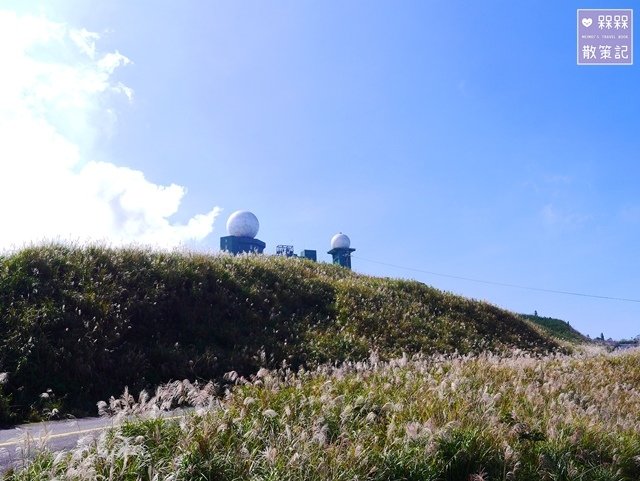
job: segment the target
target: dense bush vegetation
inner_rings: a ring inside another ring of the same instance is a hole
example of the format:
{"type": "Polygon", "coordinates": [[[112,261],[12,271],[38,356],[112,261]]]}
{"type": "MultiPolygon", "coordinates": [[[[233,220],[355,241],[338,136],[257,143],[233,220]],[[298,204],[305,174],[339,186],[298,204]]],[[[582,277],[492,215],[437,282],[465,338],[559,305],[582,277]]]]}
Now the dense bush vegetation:
{"type": "MultiPolygon", "coordinates": [[[[124,425],[68,453],[41,453],[29,468],[7,475],[11,481],[42,479],[184,480],[205,479],[223,481],[259,480],[288,481],[479,481],[484,480],[541,481],[635,481],[640,479],[640,350],[622,355],[554,356],[535,358],[522,354],[504,355],[406,357],[388,362],[370,361],[295,373],[262,370],[248,381],[241,380],[222,401],[187,383],[175,383],[160,391],[159,398],[185,397],[204,407],[192,416],[173,423],[154,418],[124,425]]],[[[155,399],[135,403],[128,395],[110,404],[129,410],[154,412],[155,399]]]]}
{"type": "Polygon", "coordinates": [[[585,343],[590,342],[588,338],[576,330],[567,322],[559,319],[547,317],[543,317],[536,315],[531,315],[519,314],[526,320],[532,322],[545,330],[548,334],[557,339],[575,343],[585,343]]]}
{"type": "Polygon", "coordinates": [[[516,316],[488,304],[451,295],[416,282],[360,276],[335,266],[294,259],[259,256],[212,256],[189,253],[166,253],[134,248],[119,249],[91,246],[48,245],[24,249],[0,258],[0,372],[7,373],[0,395],[0,423],[7,424],[57,409],[78,414],[95,414],[95,402],[127,386],[135,391],[175,379],[216,379],[231,369],[247,375],[263,365],[275,366],[285,359],[293,366],[366,358],[373,349],[384,359],[408,353],[503,351],[514,347],[542,353],[557,348],[555,342],[536,331],[516,316]]]}

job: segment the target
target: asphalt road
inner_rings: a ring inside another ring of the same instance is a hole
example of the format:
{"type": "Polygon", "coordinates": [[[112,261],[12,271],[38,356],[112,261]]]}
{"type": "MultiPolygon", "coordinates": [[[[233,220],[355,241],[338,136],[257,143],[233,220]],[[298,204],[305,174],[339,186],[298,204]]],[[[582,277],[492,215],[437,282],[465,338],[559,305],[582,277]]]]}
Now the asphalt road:
{"type": "Polygon", "coordinates": [[[25,461],[30,458],[40,449],[45,446],[54,451],[58,451],[73,448],[81,437],[88,435],[98,436],[104,429],[113,426],[113,420],[106,418],[86,418],[82,419],[52,421],[40,423],[24,424],[11,429],[0,430],[0,471],[4,472],[11,467],[21,466],[25,461]]]}
{"type": "MultiPolygon", "coordinates": [[[[116,426],[120,422],[110,418],[83,418],[81,419],[51,421],[40,423],[24,424],[11,429],[0,430],[0,473],[5,472],[12,467],[16,468],[21,466],[36,453],[45,446],[50,450],[56,452],[75,448],[80,437],[91,436],[97,438],[103,430],[116,426]]],[[[163,413],[168,420],[184,416],[186,411],[182,410],[163,413]]]]}

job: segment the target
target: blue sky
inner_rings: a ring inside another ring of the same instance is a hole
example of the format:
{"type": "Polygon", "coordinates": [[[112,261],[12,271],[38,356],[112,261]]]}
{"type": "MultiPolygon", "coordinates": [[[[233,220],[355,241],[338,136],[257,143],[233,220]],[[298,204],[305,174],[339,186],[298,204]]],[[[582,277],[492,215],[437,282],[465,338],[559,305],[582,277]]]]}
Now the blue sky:
{"type": "Polygon", "coordinates": [[[227,215],[238,209],[251,209],[262,222],[259,235],[271,253],[280,242],[319,251],[320,260],[328,261],[329,238],[339,230],[352,237],[355,271],[384,276],[413,278],[445,290],[488,301],[514,311],[563,318],[586,334],[620,338],[640,334],[640,303],[553,294],[464,281],[380,264],[387,263],[419,270],[541,288],[640,300],[640,209],[638,153],[640,149],[640,77],[637,66],[576,66],[576,8],[620,8],[611,2],[408,1],[404,2],[216,1],[93,2],[74,0],[0,1],[5,76],[0,82],[0,126],[6,127],[0,157],[5,175],[1,200],[7,211],[0,246],[9,247],[44,238],[100,239],[116,244],[134,242],[217,251],[227,215]]]}

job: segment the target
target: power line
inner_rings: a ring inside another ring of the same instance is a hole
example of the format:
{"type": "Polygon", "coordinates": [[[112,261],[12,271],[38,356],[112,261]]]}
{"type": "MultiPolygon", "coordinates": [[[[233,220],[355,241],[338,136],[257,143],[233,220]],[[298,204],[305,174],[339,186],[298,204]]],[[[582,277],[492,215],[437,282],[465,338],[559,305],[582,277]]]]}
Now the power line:
{"type": "Polygon", "coordinates": [[[565,295],[620,301],[627,302],[640,303],[640,299],[634,299],[610,296],[606,296],[566,291],[520,285],[508,283],[485,280],[454,275],[444,274],[420,269],[397,265],[391,263],[383,262],[352,255],[351,257],[364,261],[401,269],[437,276],[491,285],[543,292],[565,295]]]}

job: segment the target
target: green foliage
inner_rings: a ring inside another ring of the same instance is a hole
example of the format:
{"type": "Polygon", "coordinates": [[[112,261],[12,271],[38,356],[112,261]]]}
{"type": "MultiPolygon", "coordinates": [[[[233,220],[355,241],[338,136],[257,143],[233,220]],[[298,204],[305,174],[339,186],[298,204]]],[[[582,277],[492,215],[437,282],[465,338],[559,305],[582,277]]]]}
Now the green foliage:
{"type": "MultiPolygon", "coordinates": [[[[271,371],[263,369],[249,379],[240,378],[224,399],[211,397],[209,407],[180,420],[147,419],[118,426],[90,446],[82,446],[62,455],[43,454],[23,470],[9,473],[5,479],[134,480],[170,479],[179,481],[195,479],[305,481],[479,481],[483,480],[516,481],[560,480],[565,481],[637,481],[640,477],[640,388],[640,351],[625,354],[533,357],[529,355],[440,355],[349,363],[293,372],[286,368],[271,371]]],[[[173,383],[160,389],[181,396],[185,393],[173,383]]],[[[190,384],[191,395],[199,394],[199,388],[190,384]]]]}
{"type": "Polygon", "coordinates": [[[579,332],[570,326],[568,322],[558,319],[547,317],[542,317],[535,315],[520,314],[519,316],[526,320],[531,322],[539,326],[547,333],[554,338],[578,344],[588,342],[587,338],[579,332]]]}
{"type": "Polygon", "coordinates": [[[0,370],[9,373],[0,398],[0,420],[1,424],[44,415],[40,394],[50,389],[57,395],[55,409],[79,415],[95,413],[95,402],[129,386],[132,392],[151,388],[173,379],[218,379],[230,369],[246,375],[262,366],[275,366],[285,361],[294,366],[366,358],[373,349],[384,359],[407,353],[502,351],[514,347],[533,352],[546,352],[559,346],[511,314],[485,303],[468,300],[415,282],[361,276],[332,265],[268,256],[213,256],[191,253],[161,252],[138,248],[113,249],[99,246],[78,247],[54,244],[28,248],[0,258],[0,370]],[[11,402],[8,414],[2,400],[6,397],[11,402]]]}
{"type": "Polygon", "coordinates": [[[178,422],[174,420],[169,421],[159,418],[136,422],[126,421],[121,428],[121,435],[135,440],[145,450],[145,457],[150,464],[158,466],[165,460],[172,457],[181,435],[181,430],[178,422]]]}
{"type": "Polygon", "coordinates": [[[4,389],[2,385],[0,385],[0,426],[12,424],[14,421],[14,414],[11,407],[12,406],[11,397],[4,393],[4,389]]]}

